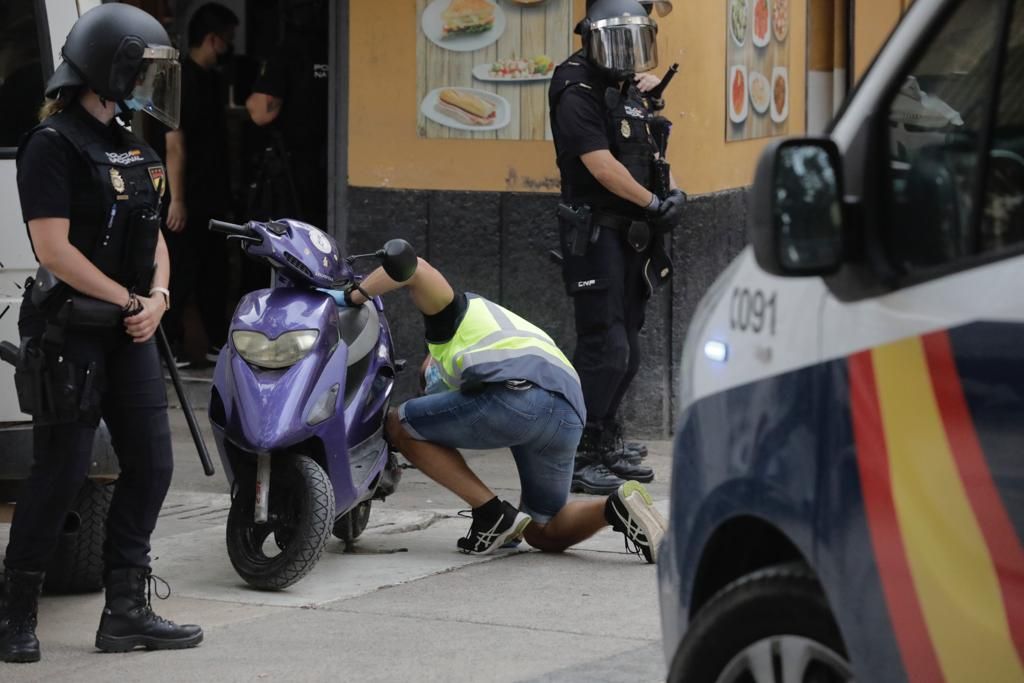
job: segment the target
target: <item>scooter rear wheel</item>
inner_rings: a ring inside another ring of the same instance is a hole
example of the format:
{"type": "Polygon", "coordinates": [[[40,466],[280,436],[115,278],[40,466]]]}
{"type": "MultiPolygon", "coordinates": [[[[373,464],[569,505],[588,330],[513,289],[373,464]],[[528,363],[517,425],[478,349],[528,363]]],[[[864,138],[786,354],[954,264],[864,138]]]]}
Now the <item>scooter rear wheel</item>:
{"type": "Polygon", "coordinates": [[[320,558],[331,531],[335,509],[333,488],[325,471],[308,456],[299,455],[291,458],[275,458],[272,464],[268,521],[258,525],[254,520],[255,488],[253,481],[241,482],[232,502],[228,518],[226,535],[228,555],[235,570],[249,585],[262,590],[279,590],[294,584],[311,571],[320,558]]]}

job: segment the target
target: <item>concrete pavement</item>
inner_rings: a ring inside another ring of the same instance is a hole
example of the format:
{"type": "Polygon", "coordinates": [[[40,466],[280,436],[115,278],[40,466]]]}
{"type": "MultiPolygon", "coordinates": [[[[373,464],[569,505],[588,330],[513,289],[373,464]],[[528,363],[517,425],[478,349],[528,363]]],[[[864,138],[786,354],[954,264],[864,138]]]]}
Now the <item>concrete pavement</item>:
{"type": "MultiPolygon", "coordinates": [[[[110,655],[95,652],[92,645],[103,596],[44,597],[41,608],[39,633],[43,648],[43,662],[33,665],[0,665],[0,681],[264,681],[358,680],[363,681],[566,681],[652,682],[664,679],[654,568],[624,552],[621,535],[607,530],[565,555],[547,555],[531,551],[504,551],[492,557],[465,556],[455,550],[455,540],[467,530],[469,521],[456,515],[462,503],[414,470],[406,470],[399,491],[384,503],[375,503],[369,526],[352,553],[344,553],[342,543],[332,538],[320,562],[311,574],[285,592],[259,592],[246,587],[230,566],[224,544],[224,521],[229,503],[221,473],[211,479],[203,478],[179,411],[172,411],[177,473],[154,539],[154,571],[169,582],[174,592],[168,601],[154,600],[154,609],[171,619],[202,624],[207,635],[201,647],[188,651],[110,655]]],[[[502,495],[516,501],[518,478],[508,452],[467,453],[471,466],[502,495]]],[[[650,458],[658,479],[649,487],[666,513],[670,444],[654,441],[650,458]]],[[[6,541],[7,525],[0,525],[0,542],[6,541]]]]}

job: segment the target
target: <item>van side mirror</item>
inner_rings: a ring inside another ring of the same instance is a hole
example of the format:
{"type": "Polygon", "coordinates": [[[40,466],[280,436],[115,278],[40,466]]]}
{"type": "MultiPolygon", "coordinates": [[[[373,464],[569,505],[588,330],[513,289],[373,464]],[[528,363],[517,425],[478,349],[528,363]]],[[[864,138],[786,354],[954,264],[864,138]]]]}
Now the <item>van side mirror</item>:
{"type": "Polygon", "coordinates": [[[840,153],[834,142],[827,138],[794,138],[771,143],[764,150],[759,161],[752,190],[749,223],[750,237],[758,264],[769,273],[782,276],[820,276],[835,273],[843,264],[846,227],[844,217],[840,153]]]}
{"type": "Polygon", "coordinates": [[[392,239],[386,243],[380,253],[382,257],[382,265],[387,275],[396,282],[404,282],[410,279],[415,273],[418,266],[418,258],[413,247],[407,241],[400,239],[392,239]]]}

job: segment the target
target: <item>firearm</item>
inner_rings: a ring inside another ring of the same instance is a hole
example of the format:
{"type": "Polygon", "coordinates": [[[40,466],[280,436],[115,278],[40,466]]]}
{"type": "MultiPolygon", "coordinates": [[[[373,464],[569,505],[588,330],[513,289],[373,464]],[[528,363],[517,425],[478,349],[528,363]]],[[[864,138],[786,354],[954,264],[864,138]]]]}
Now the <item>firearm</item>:
{"type": "MultiPolygon", "coordinates": [[[[668,196],[671,186],[671,178],[670,165],[666,159],[668,142],[671,131],[671,121],[665,117],[659,115],[653,117],[649,122],[650,130],[656,146],[657,156],[652,163],[652,176],[653,184],[652,191],[662,200],[668,196]]],[[[659,85],[647,93],[653,111],[661,111],[665,105],[662,96],[666,88],[678,70],[678,63],[673,63],[659,85]]]]}
{"type": "Polygon", "coordinates": [[[646,94],[646,97],[650,99],[651,107],[653,111],[660,111],[664,109],[665,103],[662,97],[665,90],[678,71],[679,67],[678,63],[673,63],[669,68],[666,74],[658,85],[646,94]]]}

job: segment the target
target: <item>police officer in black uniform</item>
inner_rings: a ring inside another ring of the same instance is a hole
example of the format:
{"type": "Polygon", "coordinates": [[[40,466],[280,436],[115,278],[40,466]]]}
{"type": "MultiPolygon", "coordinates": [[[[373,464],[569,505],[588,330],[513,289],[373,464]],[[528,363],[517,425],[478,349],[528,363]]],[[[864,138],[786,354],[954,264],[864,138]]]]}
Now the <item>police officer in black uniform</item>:
{"type": "Polygon", "coordinates": [[[616,412],[640,364],[638,336],[644,322],[644,308],[655,288],[670,278],[671,266],[664,250],[664,235],[678,223],[686,197],[670,177],[664,180],[663,197],[655,193],[655,162],[660,156],[654,133],[653,103],[646,93],[659,83],[655,76],[639,75],[657,66],[656,23],[648,14],[655,3],[664,14],[671,3],[628,0],[589,0],[586,15],[576,28],[584,46],[555,69],[549,93],[551,124],[561,178],[560,226],[564,282],[574,303],[577,340],[573,363],[580,375],[587,411],[587,423],[577,454],[572,490],[602,494],[611,493],[627,478],[645,482],[653,480],[653,470],[640,462],[644,453],[623,448],[616,412]]]}
{"type": "Polygon", "coordinates": [[[71,29],[62,51],[64,60],[48,83],[42,123],[25,135],[18,153],[18,187],[31,242],[42,269],[27,289],[18,323],[23,345],[15,377],[21,408],[33,416],[34,464],[17,503],[5,559],[6,604],[0,622],[0,659],[9,662],[39,661],[41,651],[35,633],[37,604],[47,564],[67,514],[88,473],[94,433],[101,416],[108,425],[121,468],[107,518],[104,552],[106,600],[94,643],[103,652],[193,647],[203,639],[202,629],[193,625],[179,626],[154,614],[150,605],[150,539],[171,478],[173,466],[165,389],[157,348],[152,338],[169,303],[167,251],[159,231],[159,203],[165,187],[165,169],[155,152],[113,120],[118,109],[141,109],[174,127],[178,118],[179,63],[162,24],[144,11],[124,4],[104,4],[85,13],[71,29]]]}

